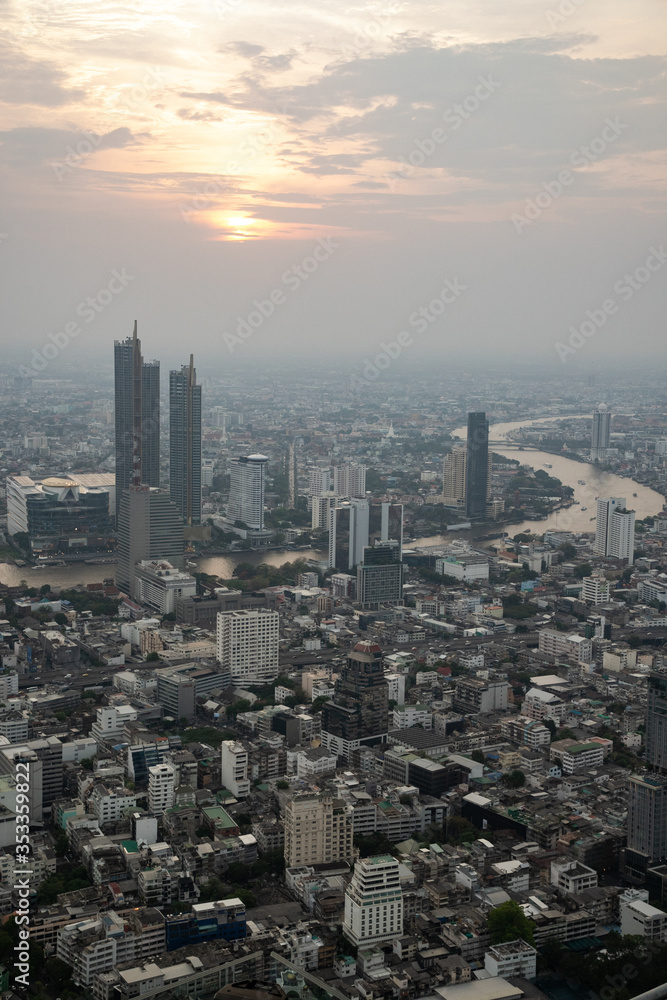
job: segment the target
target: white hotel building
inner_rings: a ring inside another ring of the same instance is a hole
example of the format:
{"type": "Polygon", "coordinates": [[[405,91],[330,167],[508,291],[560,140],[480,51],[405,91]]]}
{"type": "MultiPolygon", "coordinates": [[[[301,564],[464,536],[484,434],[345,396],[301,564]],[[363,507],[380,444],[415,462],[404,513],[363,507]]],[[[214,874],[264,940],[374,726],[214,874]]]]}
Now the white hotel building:
{"type": "Polygon", "coordinates": [[[388,854],[356,861],[353,878],[348,887],[345,898],[345,912],[342,930],[345,935],[355,946],[365,947],[391,942],[403,935],[403,895],[400,883],[399,862],[388,854]]]}

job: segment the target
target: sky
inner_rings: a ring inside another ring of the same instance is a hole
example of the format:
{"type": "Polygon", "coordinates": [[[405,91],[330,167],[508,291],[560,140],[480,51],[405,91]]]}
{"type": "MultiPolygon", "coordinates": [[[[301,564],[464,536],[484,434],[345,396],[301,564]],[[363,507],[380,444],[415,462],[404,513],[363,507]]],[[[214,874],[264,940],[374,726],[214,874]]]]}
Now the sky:
{"type": "Polygon", "coordinates": [[[227,370],[240,362],[270,366],[271,359],[343,359],[362,366],[383,354],[398,366],[402,359],[537,361],[574,376],[616,359],[665,359],[665,230],[666,54],[665,7],[659,0],[450,0],[446,3],[269,2],[265,0],[67,0],[0,0],[0,262],[3,281],[0,323],[6,364],[45,374],[53,360],[111,360],[113,340],[129,335],[136,318],[146,357],[194,355],[200,364],[227,370]]]}

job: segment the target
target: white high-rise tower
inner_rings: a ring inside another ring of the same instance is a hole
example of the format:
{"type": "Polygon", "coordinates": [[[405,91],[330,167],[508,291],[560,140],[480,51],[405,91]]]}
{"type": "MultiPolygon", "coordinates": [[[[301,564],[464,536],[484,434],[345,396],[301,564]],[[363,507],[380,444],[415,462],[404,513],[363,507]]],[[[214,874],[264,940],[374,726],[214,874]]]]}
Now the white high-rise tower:
{"type": "Polygon", "coordinates": [[[634,538],[635,512],[626,510],[626,498],[598,498],[597,505],[595,551],[604,556],[627,560],[628,565],[632,565],[634,560],[634,538]]]}
{"type": "Polygon", "coordinates": [[[264,489],[265,469],[269,459],[265,455],[255,454],[245,457],[240,457],[230,462],[230,490],[226,516],[231,520],[239,520],[246,524],[248,528],[261,531],[264,527],[264,489]]]}
{"type": "Polygon", "coordinates": [[[591,458],[594,460],[602,460],[606,458],[607,451],[610,446],[610,438],[611,412],[606,404],[601,403],[593,413],[591,444],[591,458]]]}

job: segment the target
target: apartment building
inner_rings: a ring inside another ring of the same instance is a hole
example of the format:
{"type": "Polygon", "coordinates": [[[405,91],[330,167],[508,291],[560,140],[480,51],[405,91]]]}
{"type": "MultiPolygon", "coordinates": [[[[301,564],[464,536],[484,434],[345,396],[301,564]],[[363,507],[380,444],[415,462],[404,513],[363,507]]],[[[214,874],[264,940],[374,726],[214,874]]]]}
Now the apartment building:
{"type": "Polygon", "coordinates": [[[351,863],[355,855],[353,844],[353,826],[344,803],[327,796],[306,793],[289,800],[285,808],[285,860],[287,868],[341,861],[351,863]]]}

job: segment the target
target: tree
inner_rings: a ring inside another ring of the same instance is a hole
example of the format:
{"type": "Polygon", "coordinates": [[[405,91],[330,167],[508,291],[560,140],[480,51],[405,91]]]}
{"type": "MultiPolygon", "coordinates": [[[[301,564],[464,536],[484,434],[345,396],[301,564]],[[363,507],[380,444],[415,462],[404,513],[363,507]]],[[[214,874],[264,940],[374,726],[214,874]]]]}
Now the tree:
{"type": "Polygon", "coordinates": [[[486,759],[484,754],[481,750],[477,749],[472,751],[471,755],[471,759],[476,762],[482,764],[486,764],[486,759]]]}
{"type": "Polygon", "coordinates": [[[64,857],[69,848],[69,843],[67,835],[64,830],[59,830],[55,839],[55,850],[57,857],[64,857]]]}
{"type": "Polygon", "coordinates": [[[83,770],[93,771],[94,766],[92,758],[85,758],[80,761],[80,765],[83,770]]]}
{"type": "Polygon", "coordinates": [[[533,944],[533,922],[525,916],[519,904],[514,901],[510,900],[491,910],[488,916],[488,926],[492,944],[496,944],[521,939],[529,944],[533,944]]]}
{"type": "Polygon", "coordinates": [[[526,778],[525,773],[519,769],[514,769],[506,775],[504,779],[509,786],[513,788],[517,788],[521,787],[525,784],[526,778]]]}
{"type": "Polygon", "coordinates": [[[289,782],[283,779],[279,779],[276,783],[276,788],[282,790],[290,789],[289,782]]]}
{"type": "Polygon", "coordinates": [[[155,662],[159,661],[160,657],[156,651],[152,651],[147,654],[145,658],[145,662],[155,662]]]}

